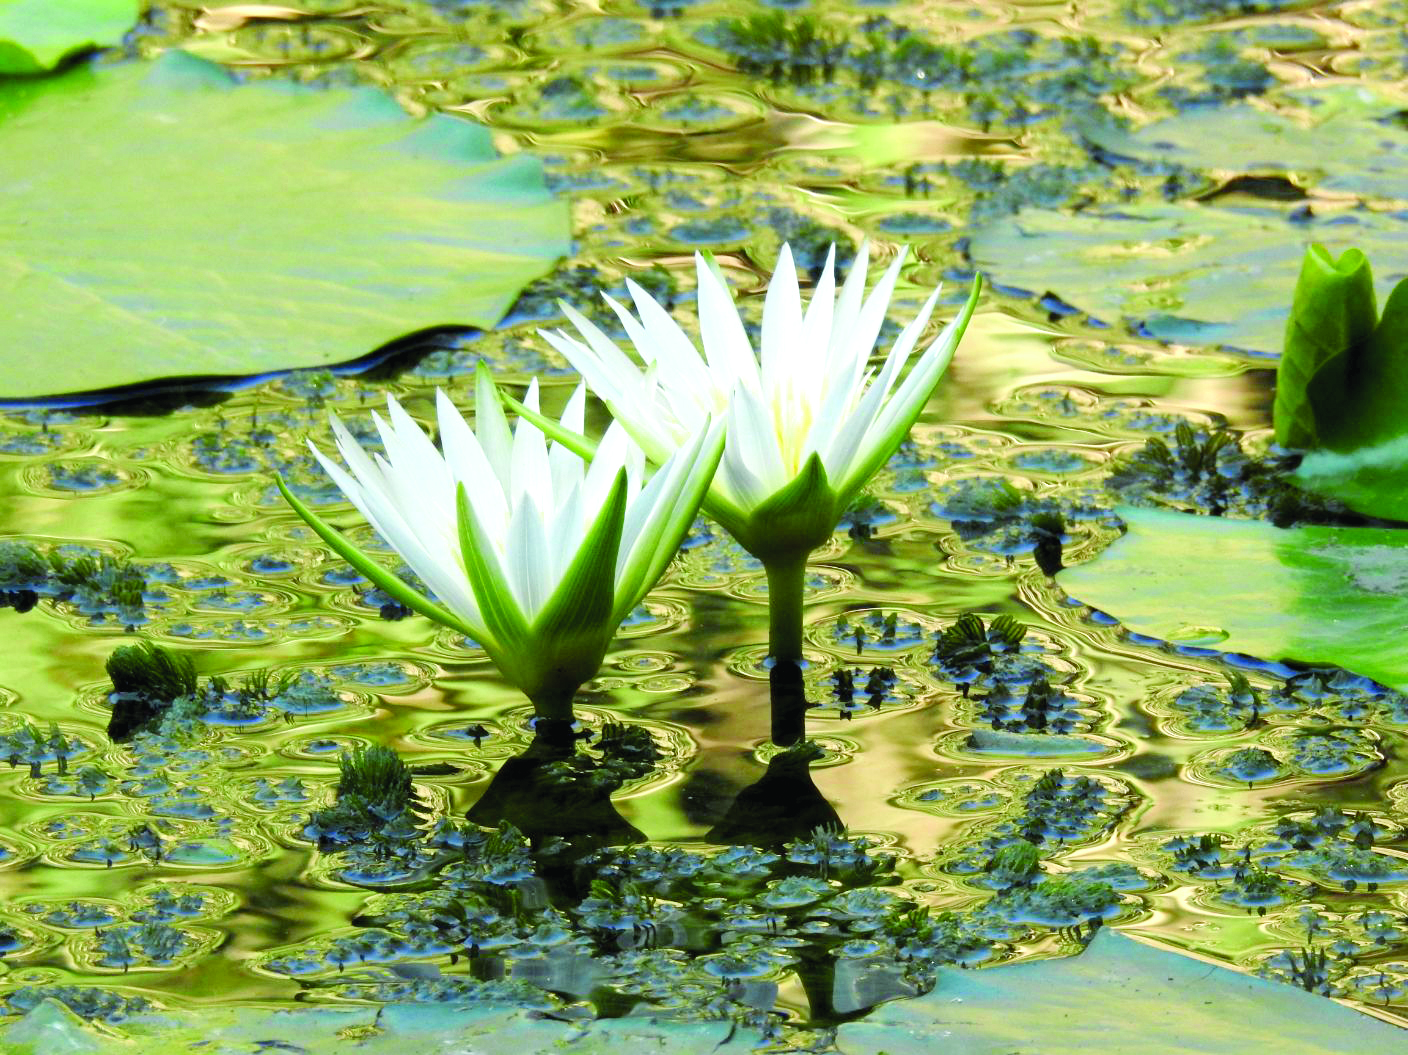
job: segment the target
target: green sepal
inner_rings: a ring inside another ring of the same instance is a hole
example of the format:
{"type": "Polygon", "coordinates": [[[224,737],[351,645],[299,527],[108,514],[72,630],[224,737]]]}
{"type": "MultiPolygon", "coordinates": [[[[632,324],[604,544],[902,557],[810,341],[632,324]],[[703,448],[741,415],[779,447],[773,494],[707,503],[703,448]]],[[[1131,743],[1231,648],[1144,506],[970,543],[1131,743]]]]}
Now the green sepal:
{"type": "Polygon", "coordinates": [[[1353,403],[1351,386],[1366,381],[1358,361],[1374,334],[1377,316],[1372,276],[1368,260],[1358,249],[1348,249],[1336,261],[1322,245],[1314,244],[1307,249],[1296,286],[1282,356],[1278,366],[1273,418],[1277,443],[1289,448],[1312,449],[1322,446],[1346,449],[1346,423],[1362,409],[1353,403]]]}
{"type": "Polygon", "coordinates": [[[457,523],[463,561],[474,597],[493,642],[484,645],[503,673],[528,695],[533,695],[532,679],[525,677],[531,657],[524,655],[529,638],[528,625],[518,605],[492,546],[468,499],[464,483],[457,484],[457,523]]]}
{"type": "Polygon", "coordinates": [[[766,564],[774,560],[794,558],[798,553],[803,556],[827,542],[834,531],[841,512],[836,506],[836,496],[830,486],[822,458],[814,451],[796,477],[757,506],[749,515],[745,533],[738,539],[749,552],[766,564]]]}
{"type": "Polygon", "coordinates": [[[689,451],[681,455],[690,467],[684,488],[660,525],[652,533],[656,540],[648,552],[634,554],[623,571],[612,622],[618,626],[655,584],[675,554],[703,504],[724,448],[726,429],[722,418],[718,423],[709,418],[689,451]]]}
{"type": "Polygon", "coordinates": [[[569,429],[549,417],[531,409],[506,393],[495,384],[495,391],[500,401],[515,412],[520,417],[527,420],[547,436],[584,460],[589,461],[594,457],[598,444],[589,437],[569,429]]]}
{"type": "Polygon", "coordinates": [[[560,582],[532,624],[531,633],[537,643],[538,661],[553,682],[575,688],[595,675],[618,626],[614,620],[616,565],[623,531],[627,496],[627,477],[623,468],[560,582]]]}
{"type": "Polygon", "coordinates": [[[309,508],[288,489],[281,475],[276,473],[276,483],[283,497],[308,526],[351,566],[397,602],[437,622],[460,632],[483,644],[484,632],[472,627],[449,611],[415,590],[393,573],[386,569],[332,528],[309,508]]]}

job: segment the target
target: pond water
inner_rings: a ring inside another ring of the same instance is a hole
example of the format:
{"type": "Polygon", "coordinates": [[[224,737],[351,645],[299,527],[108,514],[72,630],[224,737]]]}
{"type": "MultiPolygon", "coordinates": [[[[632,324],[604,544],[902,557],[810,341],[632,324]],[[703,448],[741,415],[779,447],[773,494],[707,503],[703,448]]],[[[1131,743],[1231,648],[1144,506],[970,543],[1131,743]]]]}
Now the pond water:
{"type": "Polygon", "coordinates": [[[1390,80],[1400,73],[1391,5],[1244,3],[1228,21],[1196,1],[1053,4],[357,3],[329,0],[227,6],[155,3],[128,48],[145,55],[180,42],[249,76],[383,86],[414,112],[443,108],[489,123],[502,151],[538,151],[554,188],[572,200],[575,252],[491,333],[439,333],[366,373],[306,372],[231,388],[100,407],[8,407],[0,417],[3,531],[42,550],[126,559],[142,574],[143,604],[6,595],[0,783],[4,1002],[16,1013],[57,985],[79,1009],[116,1017],[131,1003],[474,997],[663,1007],[778,1024],[783,1044],[818,1045],[828,1025],[927,984],[915,948],[940,961],[984,964],[1077,950],[1092,918],[1399,1016],[1408,1012],[1408,851],[1399,758],[1408,700],[1363,682],[1213,652],[1224,631],[1196,610],[1172,644],[1139,637],[1067,596],[1049,572],[1092,559],[1121,531],[1110,471],[1153,438],[1229,425],[1252,454],[1268,445],[1272,364],[1255,350],[1171,344],[1073,308],[1056,273],[1045,291],[994,287],[918,427],[812,566],[807,612],[810,772],[769,762],[765,582],[757,564],[703,521],[577,702],[590,759],[610,718],[651,733],[660,758],[628,769],[613,802],[647,847],[572,868],[552,839],[539,839],[537,861],[501,844],[491,878],[455,870],[463,819],[503,764],[528,746],[527,708],[473,643],[394,609],[305,529],[276,493],[273,471],[363,543],[374,539],[306,453],[305,437],[329,447],[329,407],[363,435],[388,392],[426,422],[438,386],[468,410],[477,361],[511,387],[539,375],[550,405],[564,401],[575,377],[536,334],[562,295],[584,309],[631,274],[691,316],[693,249],[714,249],[736,287],[758,291],[784,238],[811,269],[830,243],[910,244],[918,257],[890,312],[893,326],[942,278],[950,313],[971,282],[969,232],[1020,209],[1234,197],[1259,206],[1285,199],[1288,181],[1238,182],[1234,171],[1108,156],[1082,138],[1079,122],[1228,106],[1322,77],[1390,80]],[[275,686],[214,694],[205,711],[123,744],[109,739],[108,656],[138,639],[189,652],[202,679],[272,673],[275,686]],[[413,767],[422,834],[345,852],[315,842],[307,818],[333,801],[341,751],[390,745],[413,767]],[[822,798],[846,826],[849,838],[767,853],[720,849],[770,825],[827,818],[822,798]],[[943,634],[965,615],[1014,618],[1026,634],[979,662],[943,634]],[[475,951],[458,942],[437,890],[480,912],[475,951]],[[935,927],[906,923],[895,898],[932,908],[935,927]],[[1000,852],[1026,836],[1040,863],[1000,852]]]}

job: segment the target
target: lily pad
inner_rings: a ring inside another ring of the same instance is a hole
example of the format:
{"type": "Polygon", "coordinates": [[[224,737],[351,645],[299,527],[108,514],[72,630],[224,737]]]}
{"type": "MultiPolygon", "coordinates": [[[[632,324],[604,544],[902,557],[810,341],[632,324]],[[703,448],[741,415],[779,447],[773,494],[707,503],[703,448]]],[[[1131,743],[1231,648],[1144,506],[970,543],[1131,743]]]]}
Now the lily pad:
{"type": "Polygon", "coordinates": [[[53,68],[66,57],[85,47],[117,45],[135,24],[141,12],[141,0],[0,0],[0,74],[35,74],[53,68]]]}
{"type": "Polygon", "coordinates": [[[1196,107],[1132,130],[1109,124],[1088,123],[1081,131],[1083,137],[1114,155],[1233,174],[1283,174],[1298,178],[1302,186],[1397,200],[1408,197],[1408,131],[1396,122],[1399,105],[1374,98],[1356,84],[1289,95],[1286,101],[1304,106],[1300,114],[1273,112],[1247,103],[1218,107],[1196,107]]]}
{"type": "Polygon", "coordinates": [[[1345,453],[1318,451],[1307,454],[1295,475],[1296,482],[1308,490],[1337,499],[1356,511],[1384,519],[1408,521],[1408,436],[1401,436],[1385,443],[1345,453]]]}
{"type": "Polygon", "coordinates": [[[55,78],[0,81],[0,343],[11,350],[3,398],[27,398],[170,377],[232,376],[327,365],[360,357],[409,332],[445,325],[492,326],[527,282],[545,272],[569,246],[568,206],[547,191],[538,161],[526,155],[497,158],[486,129],[451,116],[412,120],[389,98],[372,89],[316,89],[269,81],[239,85],[218,66],[172,51],[154,63],[75,69],[55,78]]]}
{"type": "Polygon", "coordinates": [[[1346,1052],[1408,1053],[1408,1032],[1287,984],[1249,976],[1104,929],[1078,956],[979,970],[940,968],[934,990],[926,996],[884,1004],[863,1021],[839,1026],[836,1044],[842,1055],[922,1055],[937,1051],[950,1055],[1125,1055],[1130,1052],[1156,1052],[1160,1055],[1238,1055],[1272,1049],[1282,1055],[1341,1055],[1346,1052]]]}
{"type": "Polygon", "coordinates": [[[1191,345],[1219,345],[1271,355],[1280,353],[1301,262],[1308,244],[1319,242],[1337,253],[1356,246],[1374,261],[1376,287],[1381,300],[1408,271],[1408,224],[1391,214],[1363,211],[1297,219],[1277,208],[1238,208],[1193,204],[1134,204],[1072,213],[1030,208],[980,227],[973,234],[970,249],[974,264],[1003,286],[1026,290],[1038,297],[1048,292],[1109,324],[1122,320],[1131,332],[1160,340],[1191,345]]]}
{"type": "Polygon", "coordinates": [[[500,1001],[450,1004],[387,1004],[378,1008],[332,1009],[293,1007],[279,1010],[233,1005],[134,1016],[99,1032],[50,999],[13,1024],[0,1030],[0,1048],[15,1055],[81,1055],[140,1051],[146,1055],[232,1055],[236,1052],[295,1051],[310,1055],[333,1055],[354,1050],[362,1055],[397,1055],[408,1050],[461,1051],[500,1055],[566,1050],[588,1055],[644,1051],[668,1051],[685,1055],[746,1055],[764,1040],[756,1032],[725,1021],[675,1022],[644,1017],[607,1019],[579,1024],[537,1015],[500,1001]]]}
{"type": "Polygon", "coordinates": [[[1240,521],[1128,507],[1119,511],[1129,532],[1090,563],[1061,571],[1057,580],[1071,597],[1116,617],[1130,630],[1165,640],[1185,638],[1188,621],[1195,617],[1200,627],[1215,626],[1222,636],[1219,648],[1269,659],[1288,659],[1343,667],[1399,690],[1408,689],[1408,653],[1387,644],[1398,640],[1408,622],[1408,530],[1307,526],[1281,530],[1261,521],[1240,521]]]}

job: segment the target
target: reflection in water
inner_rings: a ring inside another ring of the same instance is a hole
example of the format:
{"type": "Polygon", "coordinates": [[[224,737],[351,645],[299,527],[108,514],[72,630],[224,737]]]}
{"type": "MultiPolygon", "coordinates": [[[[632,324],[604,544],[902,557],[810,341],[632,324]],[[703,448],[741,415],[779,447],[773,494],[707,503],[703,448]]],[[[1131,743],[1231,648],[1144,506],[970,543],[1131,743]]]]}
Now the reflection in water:
{"type": "Polygon", "coordinates": [[[763,776],[755,783],[742,789],[725,815],[707,835],[711,842],[727,844],[747,844],[772,848],[809,836],[818,829],[838,831],[844,827],[836,811],[815,786],[809,769],[810,763],[822,757],[824,751],[813,742],[803,741],[771,757],[763,776]]]}
{"type": "Polygon", "coordinates": [[[599,744],[601,759],[577,751],[579,740],[583,738],[573,722],[540,718],[534,723],[535,736],[527,749],[505,761],[481,797],[468,811],[467,820],[494,829],[507,822],[524,834],[536,850],[553,837],[569,842],[576,857],[601,847],[643,841],[646,836],[623,818],[611,801],[611,795],[626,780],[648,773],[656,757],[641,746],[640,738],[650,741],[649,732],[607,726],[602,732],[599,744]]]}

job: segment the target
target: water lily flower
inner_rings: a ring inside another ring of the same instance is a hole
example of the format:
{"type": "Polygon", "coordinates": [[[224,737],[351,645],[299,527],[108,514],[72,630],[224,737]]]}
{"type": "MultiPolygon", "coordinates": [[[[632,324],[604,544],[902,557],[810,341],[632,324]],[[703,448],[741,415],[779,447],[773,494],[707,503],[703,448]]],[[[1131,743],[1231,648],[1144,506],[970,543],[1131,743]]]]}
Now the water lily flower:
{"type": "MultiPolygon", "coordinates": [[[[336,417],[331,418],[336,444],[350,472],[309,443],[316,458],[353,504],[436,595],[438,603],[414,589],[337,533],[278,481],[284,497],[317,534],[356,569],[400,603],[478,641],[505,676],[528,696],[540,718],[570,719],[572,694],[596,673],[620,623],[659,578],[692,523],[722,453],[724,430],[704,417],[647,482],[642,452],[618,424],[608,429],[589,463],[521,418],[511,431],[486,369],[477,378],[476,427],[472,430],[443,391],[436,393],[441,451],[393,398],[388,397],[389,421],[373,414],[386,454],[369,457],[336,417]]],[[[576,433],[583,428],[585,386],[578,386],[556,426],[576,433]]],[[[529,385],[524,404],[538,415],[537,381],[529,385]]]]}
{"type": "MultiPolygon", "coordinates": [[[[829,539],[843,512],[908,434],[944,372],[976,306],[981,276],[957,317],[920,353],[901,380],[937,302],[937,289],[899,334],[879,367],[868,366],[905,256],[901,252],[866,296],[867,247],[863,244],[838,296],[834,285],[834,245],[809,303],[802,303],[791,249],[784,244],[765,296],[759,350],[753,348],[722,274],[711,260],[697,253],[699,325],[703,354],[661,305],[635,283],[626,283],[637,314],[605,295],[634,346],[640,365],[570,304],[559,303],[582,339],[558,330],[539,333],[574,366],[653,462],[670,459],[709,416],[724,418],[728,430],[723,456],[703,508],[764,565],[769,582],[770,653],[774,660],[801,660],[801,602],[808,554],[829,539]]],[[[562,442],[586,452],[591,442],[536,416],[562,442]]]]}

